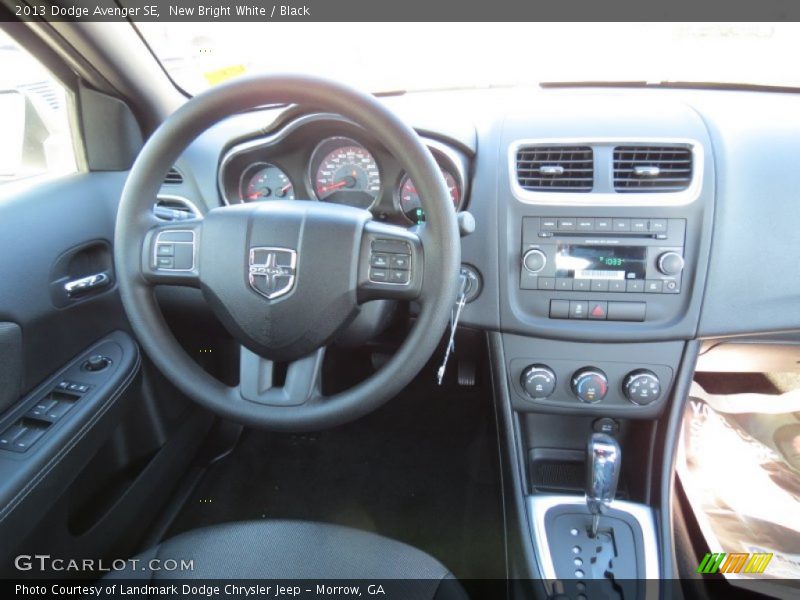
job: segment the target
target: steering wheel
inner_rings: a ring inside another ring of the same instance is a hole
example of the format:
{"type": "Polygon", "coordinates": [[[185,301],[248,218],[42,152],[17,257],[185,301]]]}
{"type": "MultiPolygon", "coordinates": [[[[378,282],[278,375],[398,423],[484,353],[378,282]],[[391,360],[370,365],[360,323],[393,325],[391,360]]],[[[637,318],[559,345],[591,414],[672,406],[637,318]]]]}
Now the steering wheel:
{"type": "Polygon", "coordinates": [[[145,144],[131,170],[120,201],[115,230],[114,259],[121,299],[134,333],[156,366],[186,395],[224,418],[262,429],[300,431],[322,429],[353,420],[377,408],[400,391],[417,375],[435,350],[448,323],[456,293],[460,263],[460,242],[456,219],[440,169],[415,132],[371,96],[329,80],[305,76],[273,75],[242,78],[216,87],[189,100],[157,129],[145,144]],[[165,175],[188,144],[208,127],[233,114],[266,104],[296,104],[343,115],[375,136],[408,172],[417,186],[427,222],[416,231],[373,221],[369,211],[315,201],[278,201],[219,207],[208,212],[203,219],[165,223],[154,218],[152,207],[165,175]],[[329,397],[321,394],[320,373],[325,348],[357,315],[363,303],[377,299],[416,300],[421,310],[406,339],[388,362],[359,385],[329,397]],[[153,288],[161,284],[199,287],[212,310],[241,346],[240,382],[235,388],[221,383],[190,358],[172,335],[157,305],[153,288]],[[387,260],[406,269],[386,279],[370,264],[387,260]],[[273,376],[276,363],[287,363],[284,382],[273,376]]]}

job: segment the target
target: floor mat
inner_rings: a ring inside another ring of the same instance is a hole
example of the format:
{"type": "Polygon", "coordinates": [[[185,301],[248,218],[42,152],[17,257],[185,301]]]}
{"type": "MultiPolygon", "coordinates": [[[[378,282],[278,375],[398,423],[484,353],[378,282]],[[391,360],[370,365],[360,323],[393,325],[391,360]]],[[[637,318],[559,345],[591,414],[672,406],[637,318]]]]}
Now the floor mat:
{"type": "Polygon", "coordinates": [[[382,409],[352,424],[328,431],[306,435],[272,434],[248,430],[233,453],[211,467],[171,527],[168,536],[199,527],[235,520],[290,518],[342,524],[377,533],[406,542],[436,557],[460,578],[505,578],[505,555],[497,444],[491,400],[481,388],[435,388],[422,377],[382,409]]]}
{"type": "Polygon", "coordinates": [[[780,585],[795,588],[790,594],[796,594],[800,572],[800,462],[794,452],[800,452],[800,423],[796,412],[771,411],[776,404],[795,404],[789,394],[744,394],[729,397],[711,395],[695,383],[687,405],[677,465],[677,472],[711,554],[726,553],[718,566],[709,558],[707,572],[720,572],[732,583],[747,587],[747,580],[783,579],[780,585]],[[764,556],[757,565],[749,563],[757,553],[764,556]],[[744,554],[736,558],[731,554],[744,554]]]}

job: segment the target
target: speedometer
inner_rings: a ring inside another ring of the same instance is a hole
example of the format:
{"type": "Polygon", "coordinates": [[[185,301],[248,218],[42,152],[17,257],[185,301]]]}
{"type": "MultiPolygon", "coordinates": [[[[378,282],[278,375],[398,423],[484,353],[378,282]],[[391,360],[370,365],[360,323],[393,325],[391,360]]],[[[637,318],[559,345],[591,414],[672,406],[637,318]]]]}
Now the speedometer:
{"type": "Polygon", "coordinates": [[[311,165],[313,169],[312,183],[317,198],[322,201],[344,204],[361,208],[370,208],[379,195],[381,187],[380,171],[372,154],[362,145],[348,138],[338,137],[323,141],[317,148],[312,156],[311,165]]]}

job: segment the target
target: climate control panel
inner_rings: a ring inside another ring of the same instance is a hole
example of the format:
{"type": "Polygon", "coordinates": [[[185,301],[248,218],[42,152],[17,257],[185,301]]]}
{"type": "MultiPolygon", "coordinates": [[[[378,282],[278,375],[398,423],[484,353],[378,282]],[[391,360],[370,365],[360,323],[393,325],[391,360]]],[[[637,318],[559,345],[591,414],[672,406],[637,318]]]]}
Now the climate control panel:
{"type": "Polygon", "coordinates": [[[681,342],[637,343],[609,345],[533,339],[507,334],[503,334],[507,357],[507,369],[513,406],[518,410],[613,416],[646,417],[657,415],[667,401],[675,372],[682,356],[681,342]]]}

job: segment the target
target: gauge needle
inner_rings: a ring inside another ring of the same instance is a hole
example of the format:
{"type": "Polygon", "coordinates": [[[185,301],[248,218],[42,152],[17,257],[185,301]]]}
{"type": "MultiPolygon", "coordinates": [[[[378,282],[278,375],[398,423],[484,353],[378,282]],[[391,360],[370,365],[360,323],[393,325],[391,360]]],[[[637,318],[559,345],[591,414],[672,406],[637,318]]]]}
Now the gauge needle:
{"type": "Polygon", "coordinates": [[[289,183],[282,187],[280,191],[281,191],[282,194],[285,194],[290,189],[293,187],[291,183],[289,183]]]}
{"type": "Polygon", "coordinates": [[[334,190],[339,189],[346,186],[351,188],[355,182],[354,178],[350,177],[346,177],[339,181],[328,186],[323,186],[320,190],[321,193],[325,193],[334,190]]]}

